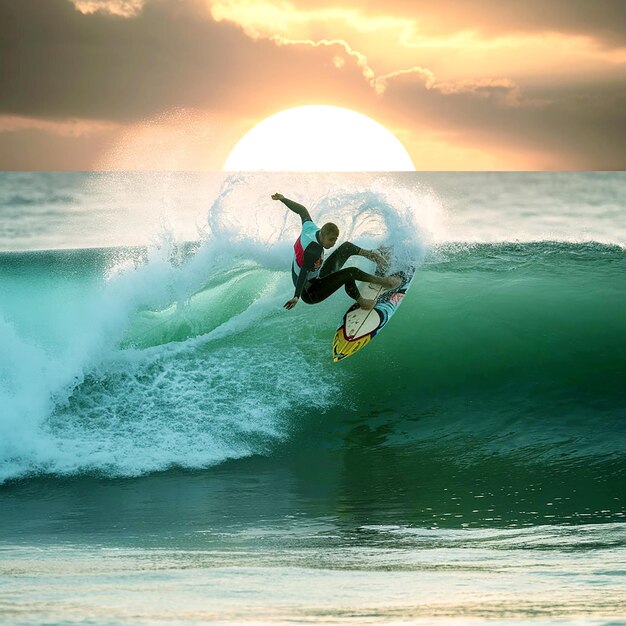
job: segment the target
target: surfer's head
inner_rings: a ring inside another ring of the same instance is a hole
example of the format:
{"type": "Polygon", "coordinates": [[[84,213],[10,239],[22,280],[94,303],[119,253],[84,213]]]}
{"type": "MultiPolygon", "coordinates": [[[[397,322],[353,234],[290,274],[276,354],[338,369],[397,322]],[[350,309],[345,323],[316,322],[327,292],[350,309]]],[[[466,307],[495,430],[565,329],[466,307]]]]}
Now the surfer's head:
{"type": "Polygon", "coordinates": [[[324,224],[321,228],[319,232],[319,240],[323,247],[326,249],[332,248],[335,244],[339,235],[339,229],[336,224],[328,222],[324,224]]]}

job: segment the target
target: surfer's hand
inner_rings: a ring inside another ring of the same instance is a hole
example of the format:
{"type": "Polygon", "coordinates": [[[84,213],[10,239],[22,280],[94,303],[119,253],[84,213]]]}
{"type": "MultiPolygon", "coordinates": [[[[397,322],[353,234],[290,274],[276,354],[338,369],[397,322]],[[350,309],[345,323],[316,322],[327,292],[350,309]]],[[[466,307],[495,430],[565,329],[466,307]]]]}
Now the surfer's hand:
{"type": "Polygon", "coordinates": [[[299,300],[299,298],[298,297],[294,297],[284,304],[284,308],[288,310],[292,309],[296,305],[299,300]]]}
{"type": "Polygon", "coordinates": [[[377,251],[371,251],[370,255],[370,259],[375,262],[379,270],[384,271],[388,269],[390,264],[388,259],[381,254],[377,251]]]}
{"type": "Polygon", "coordinates": [[[279,193],[275,193],[270,197],[274,200],[278,200],[282,201],[284,198],[285,197],[281,194],[279,193]]]}

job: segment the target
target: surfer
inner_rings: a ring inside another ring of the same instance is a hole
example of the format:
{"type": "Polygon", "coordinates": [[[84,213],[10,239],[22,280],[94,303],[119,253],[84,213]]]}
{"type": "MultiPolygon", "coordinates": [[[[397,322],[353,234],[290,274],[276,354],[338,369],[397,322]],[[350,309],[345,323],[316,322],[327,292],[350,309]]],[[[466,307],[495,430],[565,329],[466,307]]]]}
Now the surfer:
{"type": "Polygon", "coordinates": [[[285,197],[279,193],[275,193],[271,197],[284,203],[290,210],[299,215],[302,221],[302,231],[294,246],[294,258],[292,264],[292,278],[295,288],[294,295],[283,307],[291,310],[298,302],[300,298],[307,304],[313,304],[323,301],[343,285],[347,294],[357,302],[361,308],[368,310],[373,308],[376,301],[362,297],[356,285],[357,280],[381,285],[388,289],[396,287],[401,283],[401,279],[393,276],[383,277],[369,274],[355,267],[342,268],[348,258],[353,255],[362,256],[373,261],[381,268],[386,267],[386,260],[379,252],[361,248],[350,242],[345,242],[324,261],[324,250],[334,247],[339,235],[339,228],[333,223],[326,223],[321,228],[314,224],[308,210],[302,205],[285,197]]]}

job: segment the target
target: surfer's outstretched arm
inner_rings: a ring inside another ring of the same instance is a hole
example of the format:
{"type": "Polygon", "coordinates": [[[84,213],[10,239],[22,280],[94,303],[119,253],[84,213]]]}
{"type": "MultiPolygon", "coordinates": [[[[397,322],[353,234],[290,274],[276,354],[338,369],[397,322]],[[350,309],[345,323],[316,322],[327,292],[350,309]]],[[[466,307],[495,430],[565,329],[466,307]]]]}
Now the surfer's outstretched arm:
{"type": "Polygon", "coordinates": [[[292,211],[298,214],[301,218],[303,224],[308,221],[313,221],[307,209],[303,205],[284,197],[281,193],[276,193],[271,196],[273,200],[278,200],[282,202],[292,211]]]}

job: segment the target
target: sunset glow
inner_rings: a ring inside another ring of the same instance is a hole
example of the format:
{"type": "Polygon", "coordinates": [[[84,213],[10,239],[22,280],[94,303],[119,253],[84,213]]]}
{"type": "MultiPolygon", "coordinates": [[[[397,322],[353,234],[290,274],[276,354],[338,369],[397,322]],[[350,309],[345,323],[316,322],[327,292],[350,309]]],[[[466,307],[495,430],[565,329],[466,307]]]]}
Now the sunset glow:
{"type": "MultiPolygon", "coordinates": [[[[626,150],[619,138],[625,125],[626,3],[613,0],[527,0],[426,0],[422,2],[358,0],[185,0],[57,0],[13,2],[0,2],[0,39],[5,70],[0,79],[0,169],[222,169],[238,141],[255,126],[278,112],[321,103],[365,114],[388,129],[407,151],[412,168],[427,170],[520,169],[626,170],[626,150]]],[[[298,166],[332,168],[328,150],[322,160],[298,166]]],[[[262,146],[263,162],[249,167],[268,167],[268,146],[262,146]]],[[[340,168],[357,168],[354,156],[348,158],[340,168]]],[[[308,139],[309,143],[329,126],[326,122],[308,139]]],[[[363,166],[380,168],[384,161],[363,166]]],[[[371,153],[366,145],[359,156],[371,153]]]]}

